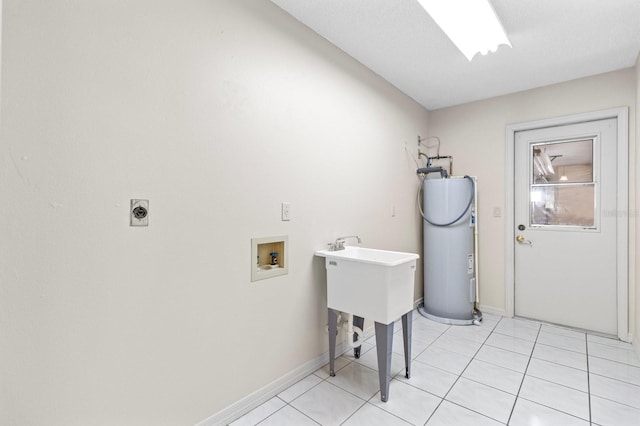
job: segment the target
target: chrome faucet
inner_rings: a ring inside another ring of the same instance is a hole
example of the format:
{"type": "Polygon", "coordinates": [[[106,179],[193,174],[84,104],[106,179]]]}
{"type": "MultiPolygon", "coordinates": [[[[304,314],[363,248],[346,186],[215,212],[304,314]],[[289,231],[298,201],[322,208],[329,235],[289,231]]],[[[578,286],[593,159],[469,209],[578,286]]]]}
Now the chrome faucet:
{"type": "Polygon", "coordinates": [[[329,250],[331,251],[335,251],[344,250],[345,248],[344,243],[345,245],[346,240],[350,238],[354,238],[358,240],[356,241],[359,243],[363,242],[359,236],[353,235],[354,236],[349,236],[339,237],[336,239],[334,243],[329,243],[329,250]]]}

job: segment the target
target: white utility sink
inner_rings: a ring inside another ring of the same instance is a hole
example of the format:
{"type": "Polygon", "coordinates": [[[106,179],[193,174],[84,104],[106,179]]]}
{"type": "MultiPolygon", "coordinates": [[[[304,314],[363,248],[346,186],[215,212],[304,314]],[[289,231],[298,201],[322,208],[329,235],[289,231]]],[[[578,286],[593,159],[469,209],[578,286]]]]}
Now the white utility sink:
{"type": "Polygon", "coordinates": [[[314,255],[324,257],[327,274],[327,300],[328,308],[352,314],[384,324],[389,324],[413,309],[416,260],[420,257],[417,254],[365,248],[354,246],[346,246],[344,250],[331,251],[327,250],[316,251],[314,255]]]}

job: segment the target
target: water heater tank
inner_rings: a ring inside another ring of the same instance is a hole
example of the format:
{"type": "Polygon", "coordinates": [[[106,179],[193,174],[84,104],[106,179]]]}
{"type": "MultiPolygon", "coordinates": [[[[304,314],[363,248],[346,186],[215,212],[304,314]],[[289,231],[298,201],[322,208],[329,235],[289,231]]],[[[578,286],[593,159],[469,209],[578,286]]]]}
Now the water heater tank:
{"type": "Polygon", "coordinates": [[[471,324],[480,318],[478,312],[473,313],[476,298],[474,244],[475,213],[473,211],[475,183],[472,177],[452,177],[448,178],[424,179],[422,186],[424,265],[424,302],[418,311],[426,317],[447,324],[471,324]]]}

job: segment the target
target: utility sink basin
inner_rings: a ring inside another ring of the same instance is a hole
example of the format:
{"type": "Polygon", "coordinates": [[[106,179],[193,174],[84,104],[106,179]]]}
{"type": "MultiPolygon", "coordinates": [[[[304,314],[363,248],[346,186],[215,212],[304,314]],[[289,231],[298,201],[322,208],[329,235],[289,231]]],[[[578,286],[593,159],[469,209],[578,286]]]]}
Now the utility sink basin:
{"type": "Polygon", "coordinates": [[[418,254],[365,248],[354,246],[346,246],[344,250],[333,251],[327,250],[316,251],[315,256],[325,257],[325,265],[327,272],[327,308],[349,313],[384,324],[389,324],[413,309],[415,271],[418,254]]]}

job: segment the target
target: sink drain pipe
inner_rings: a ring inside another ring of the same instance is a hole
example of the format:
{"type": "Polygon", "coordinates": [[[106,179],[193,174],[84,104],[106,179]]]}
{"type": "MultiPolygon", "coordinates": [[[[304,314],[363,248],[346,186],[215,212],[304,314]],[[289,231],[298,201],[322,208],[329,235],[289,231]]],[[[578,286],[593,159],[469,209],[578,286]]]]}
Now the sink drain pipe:
{"type": "Polygon", "coordinates": [[[347,324],[348,322],[347,335],[347,342],[351,348],[356,348],[361,346],[364,339],[364,334],[362,329],[353,325],[353,315],[348,313],[348,319],[347,324]],[[353,336],[355,332],[357,337],[354,342],[353,336]]]}

